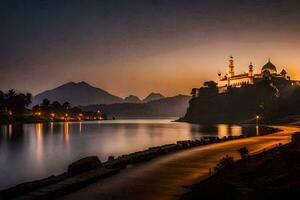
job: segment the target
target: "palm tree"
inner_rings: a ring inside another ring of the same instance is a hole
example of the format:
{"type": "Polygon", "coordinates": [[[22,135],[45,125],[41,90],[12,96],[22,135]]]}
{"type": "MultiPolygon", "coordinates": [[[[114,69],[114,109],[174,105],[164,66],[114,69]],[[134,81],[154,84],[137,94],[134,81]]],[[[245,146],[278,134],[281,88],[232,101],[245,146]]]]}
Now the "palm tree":
{"type": "Polygon", "coordinates": [[[7,110],[12,111],[15,106],[16,100],[16,92],[12,89],[10,89],[5,95],[4,103],[7,110]]]}
{"type": "Polygon", "coordinates": [[[16,96],[16,92],[12,89],[8,90],[8,91],[7,95],[6,93],[7,99],[11,99],[16,96]]]}

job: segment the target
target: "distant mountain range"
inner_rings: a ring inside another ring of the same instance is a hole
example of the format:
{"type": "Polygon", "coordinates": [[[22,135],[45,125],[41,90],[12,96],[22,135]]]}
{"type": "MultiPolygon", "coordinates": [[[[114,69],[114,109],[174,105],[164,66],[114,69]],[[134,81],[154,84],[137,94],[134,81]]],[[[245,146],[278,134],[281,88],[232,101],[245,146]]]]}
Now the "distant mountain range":
{"type": "Polygon", "coordinates": [[[125,103],[142,103],[142,99],[141,101],[140,98],[136,96],[132,95],[127,96],[124,100],[125,103]]]}
{"type": "Polygon", "coordinates": [[[86,111],[95,111],[100,110],[104,112],[109,116],[122,117],[179,117],[184,115],[188,106],[190,96],[180,95],[172,97],[165,97],[158,93],[150,93],[146,98],[142,100],[138,96],[130,95],[123,99],[99,88],[94,87],[85,82],[73,83],[75,82],[69,82],[53,89],[37,94],[33,99],[33,105],[39,104],[46,98],[50,100],[51,102],[56,101],[63,103],[67,101],[73,106],[79,106],[86,111]]]}
{"type": "Polygon", "coordinates": [[[52,101],[57,101],[61,103],[68,101],[70,103],[75,106],[79,105],[102,104],[126,103],[144,103],[165,98],[162,94],[152,92],[146,97],[142,100],[139,97],[132,95],[127,96],[125,99],[114,95],[102,89],[93,86],[83,81],[77,83],[73,82],[69,82],[53,89],[45,91],[34,96],[34,100],[33,104],[38,104],[42,102],[46,98],[52,101]]]}
{"type": "Polygon", "coordinates": [[[162,94],[158,93],[157,93],[151,92],[153,93],[150,93],[147,97],[142,100],[138,97],[133,95],[130,95],[124,99],[124,103],[146,103],[152,101],[161,99],[165,98],[162,94]]]}
{"type": "Polygon", "coordinates": [[[143,101],[144,102],[148,102],[161,99],[166,98],[164,96],[159,93],[153,93],[153,92],[149,94],[143,101]]]}
{"type": "Polygon", "coordinates": [[[191,97],[184,95],[179,95],[172,97],[168,97],[157,100],[150,101],[145,103],[119,103],[106,105],[104,104],[100,105],[96,105],[82,106],[80,108],[85,111],[95,111],[99,110],[107,114],[109,118],[114,117],[130,117],[134,118],[145,117],[178,117],[183,116],[186,112],[188,105],[188,103],[191,97]]]}
{"type": "Polygon", "coordinates": [[[34,105],[42,102],[45,97],[51,101],[57,101],[61,103],[68,101],[70,104],[75,106],[79,105],[102,104],[122,103],[125,100],[117,96],[111,94],[99,88],[94,87],[85,82],[79,82],[77,83],[71,82],[65,84],[51,90],[48,90],[39,94],[34,97],[33,102],[34,105]]]}

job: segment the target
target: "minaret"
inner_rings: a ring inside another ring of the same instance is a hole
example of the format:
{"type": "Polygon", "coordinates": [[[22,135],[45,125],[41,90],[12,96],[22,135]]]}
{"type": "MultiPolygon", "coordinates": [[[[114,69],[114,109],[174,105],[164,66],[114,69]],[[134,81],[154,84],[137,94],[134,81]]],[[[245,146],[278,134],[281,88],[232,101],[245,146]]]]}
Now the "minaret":
{"type": "Polygon", "coordinates": [[[252,62],[250,62],[249,69],[249,71],[248,76],[251,77],[253,76],[253,67],[252,62]]]}
{"type": "Polygon", "coordinates": [[[234,75],[234,69],[233,58],[234,57],[230,56],[229,63],[228,73],[229,77],[235,76],[234,75]]]}

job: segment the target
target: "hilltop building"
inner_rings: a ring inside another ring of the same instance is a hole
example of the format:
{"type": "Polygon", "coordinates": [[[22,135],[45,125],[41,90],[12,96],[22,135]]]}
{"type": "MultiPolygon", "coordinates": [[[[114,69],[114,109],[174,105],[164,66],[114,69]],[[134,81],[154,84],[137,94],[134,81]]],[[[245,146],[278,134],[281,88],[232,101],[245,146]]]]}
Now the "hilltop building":
{"type": "MultiPolygon", "coordinates": [[[[254,73],[254,68],[251,62],[250,63],[248,69],[248,73],[236,74],[235,75],[235,70],[234,61],[232,56],[230,56],[229,60],[228,71],[223,77],[221,73],[218,73],[218,79],[217,84],[219,92],[220,93],[226,92],[229,86],[230,87],[240,87],[245,84],[254,84],[259,81],[265,78],[271,78],[282,79],[290,81],[290,77],[287,74],[286,70],[284,69],[283,68],[279,74],[276,67],[270,60],[261,68],[261,72],[257,74],[254,73]]],[[[292,85],[294,81],[291,81],[292,85]]],[[[296,83],[298,84],[297,80],[296,83]]]]}

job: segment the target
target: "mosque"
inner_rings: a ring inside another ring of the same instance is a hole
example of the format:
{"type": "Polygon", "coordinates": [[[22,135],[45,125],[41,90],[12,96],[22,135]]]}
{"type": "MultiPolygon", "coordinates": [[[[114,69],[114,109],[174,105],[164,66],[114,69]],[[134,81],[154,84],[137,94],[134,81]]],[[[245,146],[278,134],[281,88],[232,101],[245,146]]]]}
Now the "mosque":
{"type": "MultiPolygon", "coordinates": [[[[245,84],[254,84],[259,81],[267,77],[269,78],[273,78],[282,79],[290,81],[290,78],[285,70],[283,68],[279,74],[276,67],[270,60],[261,68],[261,72],[257,74],[254,73],[252,64],[251,62],[248,68],[248,73],[236,74],[235,73],[234,61],[232,56],[230,56],[228,68],[228,71],[223,77],[221,73],[218,73],[218,78],[217,85],[220,93],[226,92],[228,87],[240,87],[245,84]]],[[[293,84],[294,80],[290,82],[293,84]]]]}

